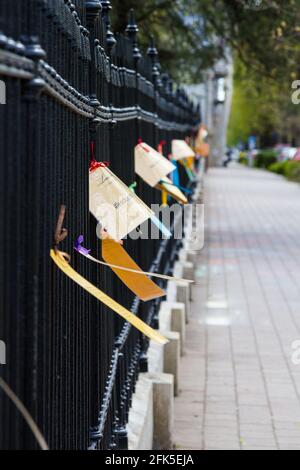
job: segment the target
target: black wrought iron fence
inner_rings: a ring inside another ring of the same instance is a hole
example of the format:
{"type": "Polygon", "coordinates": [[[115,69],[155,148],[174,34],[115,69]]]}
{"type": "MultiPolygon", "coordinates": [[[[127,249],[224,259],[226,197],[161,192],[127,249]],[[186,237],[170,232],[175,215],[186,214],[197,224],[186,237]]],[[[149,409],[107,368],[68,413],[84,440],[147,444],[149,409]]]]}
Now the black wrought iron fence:
{"type": "MultiPolygon", "coordinates": [[[[86,244],[100,257],[101,243],[96,236],[96,224],[88,209],[88,188],[89,150],[91,141],[95,142],[96,160],[109,162],[112,170],[128,185],[138,181],[137,193],[147,204],[160,203],[160,193],[141,183],[134,174],[133,150],[140,137],[155,148],[162,139],[166,142],[166,153],[170,152],[172,139],[191,135],[199,119],[199,109],[194,106],[180,88],[174,93],[172,81],[165,75],[161,75],[155,45],[151,44],[146,57],[141,56],[137,42],[137,28],[132,14],[126,36],[114,37],[109,20],[110,1],[84,0],[0,0],[0,77],[6,88],[6,105],[1,107],[0,124],[1,160],[0,183],[0,258],[0,338],[7,345],[7,364],[0,367],[2,376],[27,407],[52,449],[106,449],[127,447],[126,427],[132,396],[139,371],[147,371],[147,341],[140,333],[83,292],[55,269],[49,257],[49,250],[53,243],[53,234],[60,205],[65,204],[68,210],[65,221],[69,234],[63,250],[72,253],[74,241],[79,234],[85,234],[86,244]]],[[[75,254],[71,262],[80,273],[156,328],[159,300],[143,303],[127,290],[110,270],[92,264],[75,254]]],[[[174,240],[128,240],[125,247],[143,269],[161,272],[171,272],[179,241],[174,240]]],[[[37,444],[26,424],[12,403],[0,391],[0,449],[35,449],[37,444]]],[[[182,181],[187,184],[182,172],[182,181]]]]}

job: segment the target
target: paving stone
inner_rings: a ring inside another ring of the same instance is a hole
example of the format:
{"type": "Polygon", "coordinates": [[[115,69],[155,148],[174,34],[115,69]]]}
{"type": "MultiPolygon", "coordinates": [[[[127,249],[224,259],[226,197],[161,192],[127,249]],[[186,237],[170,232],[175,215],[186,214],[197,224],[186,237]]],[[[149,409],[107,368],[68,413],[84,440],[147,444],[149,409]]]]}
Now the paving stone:
{"type": "Polygon", "coordinates": [[[249,450],[300,449],[300,366],[292,363],[292,343],[300,338],[300,262],[300,187],[266,172],[237,167],[225,169],[210,169],[205,183],[206,225],[206,240],[204,249],[194,255],[196,283],[193,287],[193,300],[190,311],[190,322],[187,328],[186,354],[180,368],[181,395],[175,401],[175,418],[174,433],[178,447],[184,449],[227,450],[245,449],[249,450]]]}
{"type": "Polygon", "coordinates": [[[247,450],[248,447],[253,448],[259,448],[257,447],[264,448],[271,448],[271,447],[276,449],[277,445],[275,441],[274,437],[270,437],[266,436],[265,437],[259,436],[255,436],[253,437],[243,437],[242,442],[242,448],[246,450],[247,450]]]}

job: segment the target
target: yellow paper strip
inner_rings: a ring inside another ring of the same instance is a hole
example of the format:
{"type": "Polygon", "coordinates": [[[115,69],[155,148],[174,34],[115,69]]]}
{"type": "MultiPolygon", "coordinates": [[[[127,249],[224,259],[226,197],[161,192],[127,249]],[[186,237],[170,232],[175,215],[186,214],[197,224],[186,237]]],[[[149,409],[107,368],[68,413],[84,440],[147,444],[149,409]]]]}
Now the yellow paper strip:
{"type": "Polygon", "coordinates": [[[167,191],[163,190],[162,191],[162,206],[168,206],[168,195],[167,191]]]}
{"type": "Polygon", "coordinates": [[[173,185],[172,181],[167,177],[166,177],[161,180],[161,181],[156,187],[156,188],[162,190],[160,191],[165,191],[172,197],[179,202],[183,204],[187,204],[188,200],[182,192],[177,186],[173,185]]]}
{"type": "Polygon", "coordinates": [[[164,344],[168,343],[168,340],[141,320],[135,315],[112,299],[102,291],[89,282],[71,267],[60,252],[55,253],[55,251],[51,249],[50,254],[51,258],[60,270],[77,284],[94,297],[123,318],[146,336],[160,344],[164,344]]]}

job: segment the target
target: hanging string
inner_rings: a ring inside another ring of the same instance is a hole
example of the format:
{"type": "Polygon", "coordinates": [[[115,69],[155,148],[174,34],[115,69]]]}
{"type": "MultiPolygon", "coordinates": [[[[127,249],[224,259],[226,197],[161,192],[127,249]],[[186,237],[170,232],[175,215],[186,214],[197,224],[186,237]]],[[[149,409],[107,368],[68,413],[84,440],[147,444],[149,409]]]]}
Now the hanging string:
{"type": "Polygon", "coordinates": [[[103,162],[91,161],[90,164],[90,172],[97,170],[99,168],[105,168],[109,167],[109,162],[103,162]]]}
{"type": "Polygon", "coordinates": [[[163,154],[163,148],[166,144],[167,142],[165,140],[161,140],[158,145],[158,152],[161,154],[163,154]]]}
{"type": "Polygon", "coordinates": [[[95,143],[96,142],[92,141],[90,143],[90,158],[91,156],[90,165],[90,172],[91,172],[99,168],[105,168],[109,167],[109,162],[106,161],[102,162],[97,162],[95,156],[95,143]]]}
{"type": "Polygon", "coordinates": [[[140,137],[138,140],[138,144],[146,153],[150,153],[150,150],[146,147],[143,145],[143,141],[140,137]]]}
{"type": "Polygon", "coordinates": [[[92,141],[90,143],[90,148],[91,162],[95,162],[96,158],[95,160],[95,143],[96,142],[92,141]]]}
{"type": "Polygon", "coordinates": [[[129,187],[130,190],[135,193],[136,188],[137,186],[137,182],[133,182],[135,183],[132,183],[129,187]]]}
{"type": "Polygon", "coordinates": [[[32,432],[42,451],[43,450],[50,450],[44,438],[37,425],[28,411],[21,401],[11,389],[5,381],[0,377],[0,387],[3,391],[13,403],[19,411],[28,425],[32,432]]]}

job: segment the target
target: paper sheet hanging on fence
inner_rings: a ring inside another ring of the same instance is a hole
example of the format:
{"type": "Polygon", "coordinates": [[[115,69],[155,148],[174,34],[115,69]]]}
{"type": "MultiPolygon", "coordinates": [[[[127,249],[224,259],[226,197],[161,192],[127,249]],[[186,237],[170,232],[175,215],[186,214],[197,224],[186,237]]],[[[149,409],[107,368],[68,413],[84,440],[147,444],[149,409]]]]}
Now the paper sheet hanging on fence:
{"type": "Polygon", "coordinates": [[[185,160],[181,160],[181,161],[186,162],[186,166],[195,174],[195,157],[190,157],[185,160]]]}
{"type": "Polygon", "coordinates": [[[175,171],[172,174],[172,181],[175,186],[179,187],[180,183],[179,171],[178,164],[176,160],[173,160],[173,162],[176,167],[175,171]]]}
{"type": "Polygon", "coordinates": [[[167,177],[166,177],[161,180],[157,186],[158,189],[163,190],[164,190],[177,201],[183,204],[187,204],[188,200],[181,190],[173,184],[173,182],[167,177]]]}
{"type": "Polygon", "coordinates": [[[158,184],[161,179],[175,170],[175,166],[166,158],[159,153],[151,147],[145,143],[140,143],[135,148],[135,171],[146,183],[152,187],[154,187],[158,184]]]}
{"type": "Polygon", "coordinates": [[[50,255],[54,262],[61,271],[91,295],[104,304],[144,334],[144,335],[160,344],[164,344],[168,343],[168,340],[137,317],[102,291],[88,281],[70,266],[63,256],[60,252],[55,253],[55,251],[51,249],[50,255]]]}
{"type": "Polygon", "coordinates": [[[172,143],[172,158],[175,160],[180,160],[184,158],[195,157],[195,153],[194,152],[188,144],[183,140],[173,140],[172,143]]]}
{"type": "Polygon", "coordinates": [[[124,248],[113,240],[106,239],[102,241],[102,257],[107,264],[114,265],[121,265],[121,266],[131,270],[139,271],[140,275],[131,271],[127,271],[112,267],[111,268],[121,281],[138,297],[145,302],[151,300],[165,296],[167,294],[150,279],[146,276],[140,268],[128,254],[124,248]]]}
{"type": "Polygon", "coordinates": [[[208,143],[200,143],[202,144],[197,144],[196,149],[197,153],[201,156],[206,158],[209,157],[210,151],[210,147],[208,143]]]}
{"type": "Polygon", "coordinates": [[[208,131],[206,127],[207,126],[201,125],[197,134],[197,136],[195,140],[195,150],[200,156],[204,157],[208,157],[210,153],[210,147],[208,142],[207,144],[208,131]]]}
{"type": "MultiPolygon", "coordinates": [[[[155,214],[151,216],[151,219],[152,223],[158,228],[166,239],[170,239],[172,236],[171,232],[167,229],[163,223],[157,218],[155,214]]],[[[129,189],[134,192],[137,185],[137,183],[136,182],[129,186],[129,189]]]]}
{"type": "Polygon", "coordinates": [[[121,240],[145,221],[152,217],[154,212],[107,167],[102,166],[95,169],[90,170],[89,177],[89,201],[90,211],[101,224],[104,229],[106,229],[110,236],[116,240],[121,240]]]}
{"type": "Polygon", "coordinates": [[[194,157],[190,157],[185,159],[180,160],[180,162],[184,167],[186,171],[189,181],[192,182],[195,180],[196,175],[194,171],[194,157]]]}

